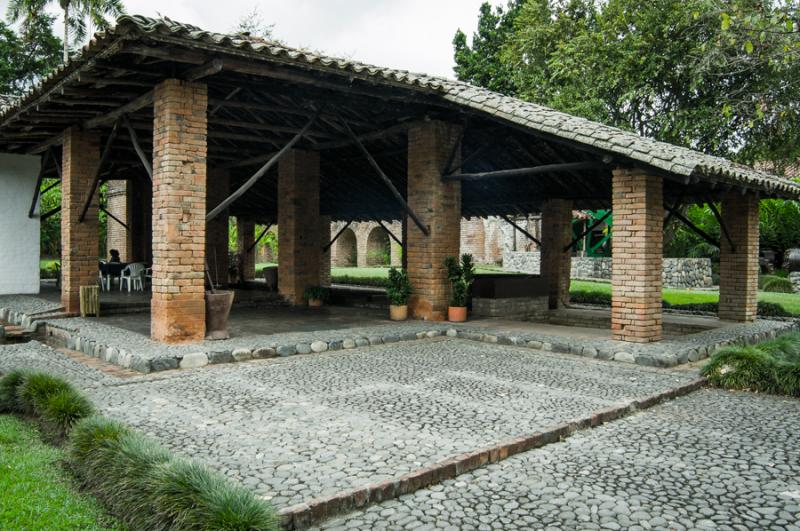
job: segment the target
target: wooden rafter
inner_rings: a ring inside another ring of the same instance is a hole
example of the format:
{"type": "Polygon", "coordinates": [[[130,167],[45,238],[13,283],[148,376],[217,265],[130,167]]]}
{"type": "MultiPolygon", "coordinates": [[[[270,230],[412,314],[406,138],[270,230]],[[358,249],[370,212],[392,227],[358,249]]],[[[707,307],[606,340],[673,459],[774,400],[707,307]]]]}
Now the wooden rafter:
{"type": "Polygon", "coordinates": [[[533,236],[526,230],[521,227],[506,215],[502,214],[499,216],[505,221],[514,227],[515,229],[519,231],[529,239],[534,242],[541,247],[541,241],[533,236]]]}
{"type": "Polygon", "coordinates": [[[596,228],[607,220],[611,215],[613,211],[609,210],[604,215],[593,223],[587,228],[579,235],[575,238],[564,248],[564,252],[568,251],[576,246],[578,242],[579,242],[596,228]]]}
{"type": "Polygon", "coordinates": [[[390,238],[396,242],[401,248],[404,247],[402,241],[397,238],[393,233],[393,232],[388,229],[380,219],[375,220],[382,229],[388,234],[390,238]]]}
{"type": "Polygon", "coordinates": [[[151,182],[153,178],[153,171],[151,162],[142,148],[139,142],[137,133],[131,124],[127,115],[123,115],[122,119],[125,126],[128,131],[132,145],[151,182]]]}
{"type": "Polygon", "coordinates": [[[348,228],[352,222],[350,219],[338,233],[321,249],[323,253],[327,252],[328,250],[348,228]]]}
{"type": "Polygon", "coordinates": [[[79,217],[79,222],[83,222],[89,209],[97,189],[101,176],[101,172],[111,152],[111,148],[119,128],[119,117],[114,125],[105,145],[104,149],[97,167],[95,175],[88,195],[80,216],[79,217]]]}
{"type": "Polygon", "coordinates": [[[272,226],[271,222],[270,224],[266,225],[265,227],[245,252],[249,254],[261,241],[265,236],[269,230],[272,226]]]}
{"type": "Polygon", "coordinates": [[[475,181],[487,179],[529,176],[553,173],[566,172],[585,170],[598,170],[608,168],[605,164],[593,162],[572,162],[568,163],[548,164],[537,166],[524,168],[490,171],[486,172],[446,175],[442,176],[442,180],[463,181],[475,181]]]}
{"type": "Polygon", "coordinates": [[[708,243],[718,248],[720,247],[720,242],[698,227],[692,222],[677,210],[672,208],[664,204],[664,208],[670,212],[685,225],[699,236],[708,243]]]}

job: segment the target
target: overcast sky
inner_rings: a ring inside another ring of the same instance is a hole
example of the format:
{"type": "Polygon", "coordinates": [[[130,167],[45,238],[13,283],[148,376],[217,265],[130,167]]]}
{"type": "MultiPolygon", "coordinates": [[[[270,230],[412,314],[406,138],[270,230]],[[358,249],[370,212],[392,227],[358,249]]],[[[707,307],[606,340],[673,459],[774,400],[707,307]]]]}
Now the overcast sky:
{"type": "MultiPolygon", "coordinates": [[[[293,46],[302,46],[375,64],[452,77],[453,57],[452,38],[457,29],[461,27],[470,37],[476,26],[479,7],[484,0],[260,0],[227,0],[223,1],[185,0],[125,0],[126,9],[130,13],[152,16],[159,14],[211,30],[226,32],[234,28],[241,17],[257,6],[265,21],[274,24],[274,36],[293,46]]],[[[0,0],[3,15],[9,1],[0,0]]],[[[58,13],[58,2],[52,1],[53,12],[58,13]]]]}

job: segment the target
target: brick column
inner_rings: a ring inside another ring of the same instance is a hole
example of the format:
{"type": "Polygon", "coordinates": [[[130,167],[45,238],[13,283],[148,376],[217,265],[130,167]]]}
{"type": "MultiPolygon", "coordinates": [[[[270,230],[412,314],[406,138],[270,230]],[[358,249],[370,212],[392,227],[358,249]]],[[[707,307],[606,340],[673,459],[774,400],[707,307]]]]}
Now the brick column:
{"type": "Polygon", "coordinates": [[[721,238],[720,261],[720,283],[719,318],[723,320],[746,322],[752,321],[756,318],[759,265],[758,255],[759,251],[759,201],[754,194],[743,195],[734,192],[724,195],[722,202],[722,217],[735,247],[733,250],[724,234],[721,238]]]}
{"type": "Polygon", "coordinates": [[[542,212],[543,228],[541,239],[541,276],[548,282],[549,298],[549,308],[554,309],[567,305],[569,301],[569,295],[571,260],[571,253],[563,249],[570,244],[572,237],[571,223],[572,219],[572,205],[570,200],[553,199],[545,202],[542,212]]]}
{"type": "Polygon", "coordinates": [[[205,334],[205,267],[207,127],[207,86],[170,79],[156,85],[154,93],[154,138],[152,220],[153,244],[153,289],[151,305],[151,335],[154,340],[165,342],[184,342],[202,340],[205,334]]]}
{"type": "Polygon", "coordinates": [[[83,222],[78,222],[90,189],[100,159],[100,137],[94,132],[82,131],[74,127],[64,131],[62,162],[61,259],[61,302],[66,312],[75,313],[80,310],[79,289],[81,285],[98,285],[99,236],[98,231],[98,198],[97,193],[83,222]]]}
{"type": "Polygon", "coordinates": [[[121,221],[127,224],[129,228],[127,229],[109,216],[107,223],[106,254],[110,256],[110,249],[119,250],[121,262],[129,262],[135,260],[133,250],[131,226],[132,228],[132,219],[133,193],[127,180],[108,181],[108,188],[107,197],[108,211],[121,221]]]}
{"type": "MultiPolygon", "coordinates": [[[[206,259],[211,277],[215,284],[227,285],[228,281],[229,255],[229,226],[228,209],[206,223],[206,259]]],[[[227,198],[230,192],[229,177],[229,171],[211,168],[208,172],[206,207],[209,212],[227,198]]]]}
{"type": "Polygon", "coordinates": [[[239,254],[241,262],[240,266],[242,270],[239,275],[245,280],[252,280],[255,278],[256,250],[254,247],[248,252],[255,242],[255,222],[237,218],[237,254],[239,254]]]}
{"type": "Polygon", "coordinates": [[[279,163],[278,178],[278,215],[279,261],[278,282],[279,293],[291,303],[297,305],[304,304],[303,294],[307,287],[320,284],[321,246],[319,204],[320,161],[318,153],[294,150],[283,157],[279,163]]]}
{"type": "MultiPolygon", "coordinates": [[[[331,283],[332,246],[326,251],[320,253],[320,285],[323,286],[330,287],[331,283]]],[[[331,216],[320,216],[320,248],[326,246],[331,240],[331,216]]]]}
{"type": "MultiPolygon", "coordinates": [[[[408,201],[411,208],[429,227],[430,234],[425,236],[411,219],[407,220],[406,241],[407,268],[413,291],[409,301],[409,308],[411,317],[430,320],[445,320],[447,311],[449,288],[444,260],[449,256],[459,257],[461,206],[461,184],[456,181],[442,182],[441,177],[459,136],[460,126],[439,121],[427,121],[413,123],[408,130],[408,201]]],[[[460,153],[454,162],[459,163],[460,153]]]]}
{"type": "MultiPolygon", "coordinates": [[[[614,218],[613,229],[612,280],[612,313],[611,322],[613,339],[640,343],[659,341],[662,337],[662,273],[663,251],[663,181],[661,177],[650,175],[640,170],[616,169],[613,173],[612,196],[614,218]]],[[[543,232],[548,230],[543,220],[543,232]]]]}

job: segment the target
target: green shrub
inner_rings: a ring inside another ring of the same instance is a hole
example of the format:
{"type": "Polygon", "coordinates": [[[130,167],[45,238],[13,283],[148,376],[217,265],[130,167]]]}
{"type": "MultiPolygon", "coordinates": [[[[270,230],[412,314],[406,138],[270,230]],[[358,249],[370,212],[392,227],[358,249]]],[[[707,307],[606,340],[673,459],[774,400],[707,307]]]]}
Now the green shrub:
{"type": "Polygon", "coordinates": [[[775,275],[761,275],[759,278],[759,289],[766,292],[785,293],[794,293],[793,283],[787,278],[782,277],[775,275]]]}
{"type": "Polygon", "coordinates": [[[701,372],[712,384],[726,388],[748,390],[794,396],[800,396],[800,334],[794,333],[754,346],[725,348],[717,351],[703,368],[701,372]]]}
{"type": "Polygon", "coordinates": [[[19,389],[24,381],[31,373],[25,370],[13,370],[0,378],[0,412],[6,412],[21,413],[22,409],[18,401],[19,389]]]}
{"type": "Polygon", "coordinates": [[[757,304],[757,315],[764,317],[779,317],[784,318],[795,316],[790,312],[786,311],[783,306],[777,303],[759,301],[757,304]]]}
{"type": "Polygon", "coordinates": [[[330,299],[330,289],[326,287],[320,286],[310,286],[305,289],[304,294],[304,299],[309,300],[315,299],[325,302],[330,299]]]}
{"type": "Polygon", "coordinates": [[[412,289],[408,276],[407,271],[402,269],[399,270],[393,267],[388,271],[388,280],[389,284],[387,288],[387,295],[392,305],[406,305],[412,289]]]}
{"type": "Polygon", "coordinates": [[[71,390],[71,386],[65,381],[61,379],[45,373],[34,372],[27,375],[17,389],[17,399],[20,410],[29,415],[37,414],[36,407],[37,403],[44,403],[48,396],[64,391],[71,390]]]}
{"type": "Polygon", "coordinates": [[[589,304],[611,306],[611,294],[609,293],[597,291],[587,291],[579,290],[570,292],[570,302],[578,304],[589,304]]]}
{"type": "Polygon", "coordinates": [[[349,285],[366,286],[385,288],[390,284],[388,278],[375,276],[376,277],[365,277],[345,275],[336,275],[332,277],[332,283],[349,285]]]}
{"type": "Polygon", "coordinates": [[[77,421],[90,416],[94,413],[94,409],[89,400],[73,388],[68,388],[49,394],[41,399],[37,399],[35,405],[36,412],[48,426],[56,429],[59,434],[68,434],[71,429],[77,421]]]}
{"type": "Polygon", "coordinates": [[[241,487],[229,484],[224,477],[195,462],[180,460],[175,460],[165,466],[158,467],[154,476],[153,506],[167,521],[179,523],[179,528],[189,530],[202,530],[209,529],[231,531],[241,531],[275,529],[277,525],[277,519],[272,509],[259,501],[241,487]]]}

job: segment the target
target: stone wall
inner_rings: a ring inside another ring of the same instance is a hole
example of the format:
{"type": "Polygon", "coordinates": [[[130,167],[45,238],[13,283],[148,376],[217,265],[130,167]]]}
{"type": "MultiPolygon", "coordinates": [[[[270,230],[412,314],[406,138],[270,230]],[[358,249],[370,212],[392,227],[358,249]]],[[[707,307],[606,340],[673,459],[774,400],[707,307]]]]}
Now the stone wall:
{"type": "MultiPolygon", "coordinates": [[[[664,258],[662,277],[664,286],[678,288],[691,288],[712,287],[712,281],[711,260],[706,258],[664,258]]],[[[571,278],[611,280],[611,258],[572,257],[571,278]]],[[[539,252],[516,252],[508,251],[503,254],[503,266],[505,270],[539,275],[541,259],[539,252]]]]}
{"type": "Polygon", "coordinates": [[[497,317],[518,319],[527,318],[538,318],[546,316],[549,308],[549,296],[542,296],[540,297],[500,298],[473,298],[471,316],[485,318],[497,318],[497,317]]]}

